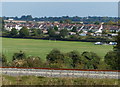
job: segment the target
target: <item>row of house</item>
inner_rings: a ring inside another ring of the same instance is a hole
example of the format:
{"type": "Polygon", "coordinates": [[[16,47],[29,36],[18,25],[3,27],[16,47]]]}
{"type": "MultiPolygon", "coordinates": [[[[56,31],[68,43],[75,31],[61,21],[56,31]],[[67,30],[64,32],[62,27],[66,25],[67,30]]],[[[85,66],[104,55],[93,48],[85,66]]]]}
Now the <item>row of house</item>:
{"type": "MultiPolygon", "coordinates": [[[[39,29],[43,30],[44,33],[47,33],[47,31],[50,27],[53,28],[54,26],[58,27],[58,30],[64,29],[65,28],[69,30],[72,30],[74,26],[75,28],[76,26],[77,32],[78,32],[82,31],[81,35],[83,35],[83,36],[87,34],[88,32],[92,32],[98,34],[102,33],[103,30],[106,30],[110,32],[114,32],[112,31],[116,32],[120,31],[120,28],[116,25],[104,25],[102,22],[100,25],[90,24],[73,24],[63,23],[53,22],[55,23],[51,22],[36,22],[32,21],[34,22],[6,22],[4,26],[6,30],[12,31],[10,30],[13,28],[17,28],[15,29],[19,30],[23,27],[25,26],[29,29],[39,29]]],[[[71,35],[76,34],[76,32],[70,32],[71,35]]]]}

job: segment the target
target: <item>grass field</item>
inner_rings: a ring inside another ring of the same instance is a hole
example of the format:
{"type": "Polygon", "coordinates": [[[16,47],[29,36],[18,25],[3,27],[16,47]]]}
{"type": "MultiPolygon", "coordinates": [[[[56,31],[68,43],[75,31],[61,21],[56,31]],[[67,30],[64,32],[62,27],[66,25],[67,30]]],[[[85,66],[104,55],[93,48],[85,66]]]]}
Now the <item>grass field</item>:
{"type": "Polygon", "coordinates": [[[58,85],[57,87],[64,85],[76,87],[76,86],[79,87],[81,85],[83,85],[83,87],[85,86],[85,87],[89,86],[87,87],[95,87],[93,86],[97,87],[97,85],[99,85],[98,87],[105,87],[103,86],[108,87],[118,87],[120,86],[119,82],[120,84],[120,80],[116,79],[106,79],[108,78],[104,79],[100,79],[88,78],[69,78],[71,77],[64,78],[66,77],[62,78],[63,77],[57,78],[48,77],[34,76],[17,76],[15,77],[4,75],[2,77],[2,85],[33,85],[31,86],[35,85],[39,86],[37,85],[44,85],[42,86],[47,85],[45,86],[49,85],[47,86],[52,85],[50,86],[54,85],[54,86],[55,87],[55,85],[58,85]]]}
{"type": "Polygon", "coordinates": [[[44,61],[45,59],[47,54],[54,48],[56,48],[62,51],[63,52],[69,52],[73,50],[76,50],[80,52],[81,53],[85,51],[91,51],[96,53],[102,58],[104,58],[105,54],[109,51],[112,50],[113,46],[107,45],[94,45],[94,43],[88,42],[82,42],[66,41],[54,41],[46,40],[30,39],[20,39],[6,38],[2,38],[2,50],[3,54],[5,54],[6,55],[8,60],[10,61],[12,59],[13,53],[18,52],[21,50],[25,52],[27,55],[28,56],[40,56],[44,61]]]}

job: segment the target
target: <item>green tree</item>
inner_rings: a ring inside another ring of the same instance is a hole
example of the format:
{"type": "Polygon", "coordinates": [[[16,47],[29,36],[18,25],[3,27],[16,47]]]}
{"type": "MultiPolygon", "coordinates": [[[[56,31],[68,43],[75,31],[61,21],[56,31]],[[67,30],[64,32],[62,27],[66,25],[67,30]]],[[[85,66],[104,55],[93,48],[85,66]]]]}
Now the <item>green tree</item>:
{"type": "Polygon", "coordinates": [[[69,34],[67,29],[62,29],[61,31],[60,29],[60,34],[59,34],[61,38],[66,38],[64,37],[68,36],[68,34],[69,34]]]}
{"type": "Polygon", "coordinates": [[[58,27],[56,26],[54,26],[54,30],[57,31],[58,31],[58,27]]]}
{"type": "Polygon", "coordinates": [[[37,29],[32,29],[32,36],[38,36],[38,34],[37,29]]]}
{"type": "Polygon", "coordinates": [[[106,23],[109,25],[112,25],[116,23],[112,21],[110,21],[106,23]]]}
{"type": "Polygon", "coordinates": [[[70,23],[73,22],[69,19],[65,19],[64,22],[66,23],[70,23]]]}
{"type": "Polygon", "coordinates": [[[18,33],[17,29],[13,28],[12,28],[10,32],[10,37],[16,37],[18,33]]]}
{"type": "Polygon", "coordinates": [[[104,30],[102,32],[103,35],[107,34],[107,32],[108,31],[104,30]]]}
{"type": "Polygon", "coordinates": [[[55,49],[53,49],[46,57],[47,61],[51,63],[63,63],[64,57],[64,56],[59,50],[55,49]]]}
{"type": "Polygon", "coordinates": [[[77,32],[77,28],[74,26],[71,31],[73,32],[77,32]]]}
{"type": "Polygon", "coordinates": [[[62,21],[61,19],[59,23],[64,23],[63,19],[62,21]]]}
{"type": "Polygon", "coordinates": [[[0,17],[0,29],[2,32],[5,31],[4,24],[5,26],[5,23],[3,19],[3,18],[0,17]]]}
{"type": "Polygon", "coordinates": [[[113,51],[108,52],[105,56],[105,58],[104,58],[106,63],[109,65],[110,65],[111,68],[116,70],[120,70],[120,32],[118,32],[118,36],[116,36],[115,41],[118,43],[116,44],[118,45],[114,46],[113,51]]]}
{"type": "Polygon", "coordinates": [[[93,23],[96,25],[99,25],[101,23],[97,21],[93,23]]]}
{"type": "Polygon", "coordinates": [[[118,36],[115,37],[115,42],[116,40],[117,44],[114,48],[114,51],[118,51],[116,52],[120,53],[120,32],[118,32],[118,36]]]}
{"type": "Polygon", "coordinates": [[[19,34],[20,37],[25,37],[29,36],[29,31],[26,27],[22,27],[24,28],[20,29],[19,34]]]}
{"type": "Polygon", "coordinates": [[[96,53],[90,52],[83,52],[82,55],[84,57],[83,61],[85,65],[84,68],[87,69],[98,69],[98,66],[100,62],[100,58],[96,53]]]}
{"type": "Polygon", "coordinates": [[[69,54],[71,53],[65,53],[64,56],[64,63],[66,68],[73,68],[73,61],[69,54]]]}
{"type": "Polygon", "coordinates": [[[79,40],[80,38],[80,36],[76,35],[70,35],[70,40],[79,40]]]}
{"type": "Polygon", "coordinates": [[[38,36],[39,35],[43,34],[42,33],[42,30],[41,29],[37,29],[38,36]]]}
{"type": "Polygon", "coordinates": [[[55,30],[50,28],[48,31],[49,37],[55,37],[56,35],[55,30]]]}
{"type": "Polygon", "coordinates": [[[77,51],[70,51],[72,52],[68,53],[69,57],[71,58],[73,62],[72,65],[74,68],[78,66],[77,65],[81,64],[82,63],[81,60],[81,56],[79,52],[77,51]]]}
{"type": "Polygon", "coordinates": [[[111,51],[106,54],[104,59],[106,64],[110,65],[111,69],[116,70],[120,70],[120,63],[119,65],[120,59],[119,61],[120,56],[118,56],[117,52],[113,51],[111,51]]]}

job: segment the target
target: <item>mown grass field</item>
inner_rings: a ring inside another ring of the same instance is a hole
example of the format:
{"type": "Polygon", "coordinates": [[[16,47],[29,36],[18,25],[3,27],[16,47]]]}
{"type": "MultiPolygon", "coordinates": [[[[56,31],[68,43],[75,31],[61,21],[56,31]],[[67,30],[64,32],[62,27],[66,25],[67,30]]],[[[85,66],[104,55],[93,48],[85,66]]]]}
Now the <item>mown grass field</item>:
{"type": "Polygon", "coordinates": [[[42,58],[44,61],[46,57],[46,56],[52,49],[56,48],[62,51],[63,52],[71,52],[69,51],[75,50],[79,51],[81,53],[85,51],[91,51],[96,53],[102,58],[104,58],[105,54],[109,51],[112,50],[113,46],[107,45],[94,45],[94,43],[88,42],[82,42],[66,41],[56,41],[46,40],[30,39],[20,39],[6,38],[2,38],[2,50],[3,54],[5,54],[6,55],[8,60],[11,61],[13,54],[13,53],[18,52],[21,50],[25,52],[27,55],[28,56],[38,56],[42,58]]]}

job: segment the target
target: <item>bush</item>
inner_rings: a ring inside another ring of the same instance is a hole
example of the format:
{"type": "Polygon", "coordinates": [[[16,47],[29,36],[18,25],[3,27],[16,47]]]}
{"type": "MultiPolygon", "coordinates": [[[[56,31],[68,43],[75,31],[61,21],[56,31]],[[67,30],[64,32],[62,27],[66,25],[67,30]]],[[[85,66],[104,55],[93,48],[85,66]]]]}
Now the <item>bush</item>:
{"type": "Polygon", "coordinates": [[[4,54],[0,54],[0,60],[2,63],[6,63],[7,61],[6,56],[4,54]]]}
{"type": "Polygon", "coordinates": [[[7,66],[7,60],[5,55],[4,54],[0,54],[0,66],[7,66]]]}
{"type": "Polygon", "coordinates": [[[30,67],[42,67],[43,63],[41,59],[39,58],[41,57],[37,57],[31,56],[33,57],[29,57],[25,60],[27,61],[27,66],[30,67]]]}
{"type": "Polygon", "coordinates": [[[26,54],[24,52],[20,51],[19,53],[14,53],[13,58],[13,60],[19,59],[17,60],[21,59],[25,59],[26,58],[26,54]]]}

